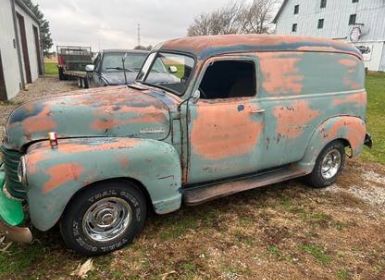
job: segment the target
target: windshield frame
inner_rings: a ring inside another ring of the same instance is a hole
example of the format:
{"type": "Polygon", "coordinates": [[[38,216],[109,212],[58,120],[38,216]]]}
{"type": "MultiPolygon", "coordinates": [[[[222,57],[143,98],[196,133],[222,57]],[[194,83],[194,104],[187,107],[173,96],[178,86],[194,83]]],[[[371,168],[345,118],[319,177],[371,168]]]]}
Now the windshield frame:
{"type": "Polygon", "coordinates": [[[146,60],[145,61],[142,66],[142,67],[139,71],[138,75],[135,81],[148,86],[159,88],[168,92],[170,92],[180,97],[185,95],[190,86],[191,81],[194,76],[196,70],[197,62],[197,57],[192,54],[187,52],[183,52],[175,50],[155,50],[157,51],[150,52],[147,57],[148,58],[149,58],[151,54],[156,54],[151,62],[151,64],[148,70],[141,79],[138,79],[139,76],[145,64],[146,60]],[[145,82],[148,76],[149,75],[154,64],[159,55],[160,54],[182,55],[193,59],[194,63],[193,67],[192,68],[190,76],[186,82],[186,86],[183,92],[179,92],[177,91],[161,85],[153,84],[145,82]]]}
{"type": "MultiPolygon", "coordinates": [[[[121,53],[121,64],[118,66],[116,67],[123,67],[123,63],[122,60],[126,53],[127,55],[127,59],[129,59],[129,56],[143,56],[144,58],[142,65],[138,68],[138,74],[141,69],[143,65],[144,61],[146,61],[148,53],[140,53],[125,51],[127,52],[114,51],[112,52],[106,52],[104,53],[102,58],[101,59],[100,68],[100,72],[103,73],[109,73],[120,72],[124,72],[123,68],[122,70],[108,71],[109,69],[104,68],[104,60],[106,56],[120,56],[121,53]]],[[[130,71],[125,71],[128,72],[132,72],[130,71]]]]}

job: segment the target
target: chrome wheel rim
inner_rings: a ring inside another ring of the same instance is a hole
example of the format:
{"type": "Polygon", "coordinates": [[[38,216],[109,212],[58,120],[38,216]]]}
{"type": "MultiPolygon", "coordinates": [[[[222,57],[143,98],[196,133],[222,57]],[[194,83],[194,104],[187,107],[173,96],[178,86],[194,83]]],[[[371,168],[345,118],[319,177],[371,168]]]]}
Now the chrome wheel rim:
{"type": "Polygon", "coordinates": [[[114,197],[108,197],[100,200],[91,205],[86,212],[83,218],[82,225],[83,231],[89,239],[99,242],[107,242],[120,237],[126,231],[132,220],[133,212],[131,207],[128,202],[120,198],[114,197]]]}
{"type": "Polygon", "coordinates": [[[333,149],[327,153],[323,159],[321,167],[321,173],[323,178],[326,179],[330,179],[334,177],[338,172],[340,168],[342,160],[341,154],[339,150],[335,149],[333,149]]]}

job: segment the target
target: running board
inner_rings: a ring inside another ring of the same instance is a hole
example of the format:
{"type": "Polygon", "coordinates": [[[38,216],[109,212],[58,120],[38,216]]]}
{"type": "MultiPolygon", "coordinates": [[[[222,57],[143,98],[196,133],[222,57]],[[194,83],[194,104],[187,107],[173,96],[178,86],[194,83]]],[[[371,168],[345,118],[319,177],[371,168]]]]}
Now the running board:
{"type": "Polygon", "coordinates": [[[184,189],[183,195],[185,204],[191,206],[198,205],[208,201],[240,192],[277,183],[291,179],[303,176],[307,174],[304,170],[301,170],[293,166],[271,171],[239,178],[224,182],[205,184],[205,185],[184,189]]]}

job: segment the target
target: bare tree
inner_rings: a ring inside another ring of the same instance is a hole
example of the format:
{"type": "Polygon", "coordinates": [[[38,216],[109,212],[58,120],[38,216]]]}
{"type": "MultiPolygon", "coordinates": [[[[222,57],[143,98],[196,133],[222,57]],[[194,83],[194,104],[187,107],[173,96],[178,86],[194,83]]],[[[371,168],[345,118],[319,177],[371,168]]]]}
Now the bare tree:
{"type": "Polygon", "coordinates": [[[251,4],[247,5],[234,3],[225,7],[208,14],[202,14],[194,19],[194,23],[189,26],[188,31],[188,36],[209,35],[226,34],[249,33],[267,33],[269,30],[269,25],[272,19],[272,14],[274,6],[277,0],[254,0],[251,4]]]}
{"type": "Polygon", "coordinates": [[[273,13],[274,7],[278,0],[254,0],[250,7],[243,9],[239,15],[239,20],[242,24],[241,33],[255,33],[259,34],[264,33],[268,33],[270,25],[273,19],[273,13]]]}

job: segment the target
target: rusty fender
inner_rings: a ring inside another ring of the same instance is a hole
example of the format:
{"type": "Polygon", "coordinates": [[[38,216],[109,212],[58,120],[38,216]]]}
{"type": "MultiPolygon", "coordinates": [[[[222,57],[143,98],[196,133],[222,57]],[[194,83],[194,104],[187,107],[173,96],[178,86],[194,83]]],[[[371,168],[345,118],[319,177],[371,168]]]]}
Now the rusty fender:
{"type": "Polygon", "coordinates": [[[352,152],[351,156],[354,157],[358,156],[361,152],[364,144],[366,133],[366,126],[364,121],[358,117],[348,116],[337,116],[339,117],[334,117],[327,120],[318,127],[312,136],[303,158],[298,164],[310,173],[313,168],[318,155],[327,144],[335,140],[340,139],[346,140],[351,148],[352,152]]]}
{"type": "Polygon", "coordinates": [[[83,139],[73,139],[59,140],[57,147],[53,149],[47,141],[36,143],[29,148],[24,159],[26,164],[27,192],[31,221],[36,228],[42,231],[48,230],[55,225],[61,216],[71,198],[80,190],[86,187],[92,187],[93,183],[105,180],[120,178],[129,178],[140,182],[146,189],[150,197],[156,213],[161,214],[172,212],[180,208],[181,202],[180,188],[181,184],[181,168],[179,156],[174,148],[169,144],[155,140],[145,139],[115,138],[87,138],[83,139]]]}

